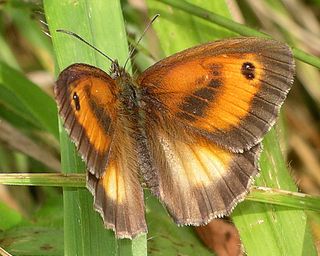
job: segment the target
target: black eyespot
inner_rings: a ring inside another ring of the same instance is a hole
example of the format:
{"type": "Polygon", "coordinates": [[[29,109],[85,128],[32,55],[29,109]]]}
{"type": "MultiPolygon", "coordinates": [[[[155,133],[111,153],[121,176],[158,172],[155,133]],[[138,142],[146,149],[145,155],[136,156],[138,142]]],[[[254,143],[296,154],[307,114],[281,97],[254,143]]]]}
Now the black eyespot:
{"type": "Polygon", "coordinates": [[[255,78],[255,66],[250,62],[247,62],[243,63],[241,70],[242,75],[243,74],[246,79],[251,80],[255,78]]]}
{"type": "Polygon", "coordinates": [[[73,100],[77,111],[81,110],[80,109],[80,105],[79,98],[76,92],[74,92],[73,96],[73,100]]]}

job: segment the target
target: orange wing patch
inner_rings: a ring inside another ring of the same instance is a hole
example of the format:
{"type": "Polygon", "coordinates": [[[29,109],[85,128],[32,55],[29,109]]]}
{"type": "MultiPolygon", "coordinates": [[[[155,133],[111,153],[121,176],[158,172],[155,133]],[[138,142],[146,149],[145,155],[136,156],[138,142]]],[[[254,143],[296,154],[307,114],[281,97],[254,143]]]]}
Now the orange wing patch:
{"type": "Polygon", "coordinates": [[[117,103],[115,97],[108,88],[105,82],[100,79],[94,77],[84,78],[72,84],[69,88],[69,101],[75,103],[71,105],[78,123],[83,127],[85,127],[84,132],[88,138],[90,143],[98,153],[103,154],[110,144],[110,136],[112,129],[112,120],[114,120],[117,114],[114,112],[117,108],[117,103]]]}
{"type": "MultiPolygon", "coordinates": [[[[248,54],[242,56],[247,62],[256,67],[256,71],[253,71],[255,78],[251,80],[240,72],[246,64],[239,62],[239,58],[235,56],[230,57],[225,56],[211,60],[213,64],[214,62],[221,64],[221,73],[212,78],[205,88],[208,88],[212,94],[215,94],[214,101],[209,103],[207,111],[204,112],[204,117],[200,117],[194,125],[209,132],[213,132],[223,130],[226,132],[233,128],[238,126],[240,122],[248,113],[252,104],[252,100],[260,88],[259,79],[263,76],[263,72],[259,63],[253,55],[248,54]],[[237,98],[237,103],[233,100],[237,98]],[[246,84],[246,86],[240,86],[246,84]]],[[[196,90],[193,94],[201,101],[205,100],[202,95],[198,96],[196,90]]],[[[210,62],[206,65],[210,66],[210,62]]]]}
{"type": "Polygon", "coordinates": [[[167,160],[168,166],[172,171],[172,176],[174,180],[176,180],[182,190],[185,185],[190,185],[194,187],[212,185],[212,182],[221,178],[227,170],[227,166],[229,165],[231,157],[229,152],[220,149],[213,145],[205,145],[193,144],[189,145],[184,142],[171,140],[166,136],[160,134],[159,137],[160,144],[167,160]]]}
{"type": "Polygon", "coordinates": [[[104,174],[99,180],[92,174],[88,173],[87,186],[88,188],[94,196],[94,207],[99,212],[102,217],[106,227],[114,230],[118,238],[132,238],[142,233],[146,233],[147,229],[144,214],[144,209],[143,192],[137,175],[131,166],[127,166],[121,162],[126,161],[125,158],[119,157],[110,161],[107,168],[105,169],[104,174]]]}
{"type": "Polygon", "coordinates": [[[191,125],[209,132],[213,132],[223,130],[226,132],[239,124],[242,119],[248,114],[254,97],[260,88],[260,84],[259,80],[263,77],[263,70],[253,54],[244,54],[240,56],[230,56],[226,55],[222,56],[202,59],[200,58],[195,61],[191,61],[185,64],[172,67],[166,76],[162,83],[163,86],[159,88],[159,92],[154,92],[161,94],[161,91],[167,92],[165,101],[167,106],[171,113],[187,121],[191,125]],[[254,67],[251,72],[247,65],[254,67]],[[237,102],[233,101],[237,97],[237,102]],[[243,63],[243,59],[247,60],[243,63]]]}
{"type": "Polygon", "coordinates": [[[125,190],[125,183],[119,169],[115,164],[116,163],[113,162],[109,163],[108,168],[103,176],[101,180],[101,185],[103,186],[106,196],[108,197],[113,201],[115,201],[120,204],[124,203],[124,198],[126,197],[125,190]]]}
{"type": "Polygon", "coordinates": [[[82,64],[76,64],[69,67],[60,74],[55,88],[56,96],[56,100],[58,104],[60,116],[62,117],[65,126],[71,138],[75,143],[82,157],[86,162],[89,170],[98,177],[101,175],[107,163],[114,127],[114,123],[116,118],[117,104],[115,93],[116,87],[114,81],[105,73],[97,68],[82,64]]]}

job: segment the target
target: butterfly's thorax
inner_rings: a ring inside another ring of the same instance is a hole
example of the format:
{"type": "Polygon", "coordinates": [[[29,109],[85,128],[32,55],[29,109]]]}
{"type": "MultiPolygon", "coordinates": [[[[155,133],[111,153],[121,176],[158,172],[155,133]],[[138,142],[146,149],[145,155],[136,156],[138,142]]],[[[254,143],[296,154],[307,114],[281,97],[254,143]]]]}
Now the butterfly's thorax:
{"type": "Polygon", "coordinates": [[[120,67],[117,61],[115,60],[112,64],[110,70],[110,75],[115,81],[118,88],[116,89],[119,91],[118,98],[119,102],[120,100],[120,107],[123,111],[127,111],[132,112],[129,114],[135,114],[133,113],[137,111],[138,103],[137,94],[137,88],[133,82],[133,81],[130,75],[126,72],[124,68],[120,67]]]}
{"type": "Polygon", "coordinates": [[[137,110],[138,107],[136,90],[135,89],[130,82],[125,84],[122,84],[123,88],[120,91],[119,95],[119,99],[121,103],[121,107],[124,110],[131,112],[130,114],[134,114],[137,110]]]}
{"type": "Polygon", "coordinates": [[[115,81],[118,88],[119,92],[117,96],[120,104],[119,103],[120,112],[124,114],[130,119],[132,118],[135,119],[138,117],[139,113],[139,96],[140,94],[137,87],[135,85],[131,78],[127,73],[123,76],[117,77],[115,81]]]}
{"type": "Polygon", "coordinates": [[[141,109],[141,105],[140,101],[141,95],[140,90],[133,80],[132,79],[129,74],[125,74],[125,76],[121,76],[117,78],[116,79],[116,83],[119,88],[118,101],[119,99],[119,111],[124,115],[126,120],[128,121],[132,120],[133,121],[135,126],[139,126],[140,125],[143,114],[143,110],[141,109]]]}
{"type": "Polygon", "coordinates": [[[132,116],[139,115],[139,110],[140,94],[138,86],[136,84],[129,73],[126,72],[124,68],[119,65],[117,60],[115,60],[112,64],[110,70],[110,75],[115,81],[118,88],[116,89],[119,91],[118,98],[119,102],[120,100],[120,107],[122,111],[126,112],[132,116]]]}

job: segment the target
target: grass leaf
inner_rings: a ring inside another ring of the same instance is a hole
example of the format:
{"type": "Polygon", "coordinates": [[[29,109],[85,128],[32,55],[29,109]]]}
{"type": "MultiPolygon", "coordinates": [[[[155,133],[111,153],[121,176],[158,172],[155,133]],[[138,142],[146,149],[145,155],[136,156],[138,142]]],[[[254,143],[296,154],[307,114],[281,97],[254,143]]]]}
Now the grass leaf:
{"type": "MultiPolygon", "coordinates": [[[[0,61],[0,86],[2,86],[6,89],[11,92],[11,96],[14,96],[19,102],[19,104],[14,104],[14,102],[8,107],[14,109],[18,113],[20,113],[33,122],[36,120],[42,127],[53,135],[58,139],[58,130],[57,115],[56,106],[52,98],[44,92],[36,85],[29,80],[24,75],[10,67],[6,64],[0,61]]],[[[6,99],[1,99],[4,101],[6,99]]]]}
{"type": "MultiPolygon", "coordinates": [[[[93,50],[78,40],[62,33],[57,33],[55,29],[65,29],[78,34],[114,59],[118,59],[119,63],[123,64],[128,55],[128,49],[122,14],[120,6],[120,1],[111,1],[107,4],[102,1],[92,1],[80,0],[75,4],[71,4],[69,0],[57,1],[44,1],[47,20],[49,25],[57,58],[58,66],[60,71],[64,68],[73,63],[84,63],[91,64],[107,71],[110,66],[110,62],[93,50]]],[[[146,255],[146,236],[144,235],[132,241],[126,240],[116,240],[112,231],[104,229],[101,218],[93,209],[92,197],[87,190],[79,188],[78,189],[64,188],[65,225],[64,229],[65,235],[65,255],[117,255],[125,251],[125,255],[146,255]]],[[[74,147],[69,141],[63,128],[60,128],[62,163],[63,171],[67,173],[76,171],[83,172],[85,168],[75,151],[74,147]]]]}

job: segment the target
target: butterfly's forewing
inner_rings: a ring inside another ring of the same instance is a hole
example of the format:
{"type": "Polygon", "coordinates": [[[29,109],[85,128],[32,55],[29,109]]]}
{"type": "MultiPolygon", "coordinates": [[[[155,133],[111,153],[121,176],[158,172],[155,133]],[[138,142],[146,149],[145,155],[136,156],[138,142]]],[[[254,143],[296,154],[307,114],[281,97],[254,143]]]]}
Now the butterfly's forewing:
{"type": "Polygon", "coordinates": [[[60,74],[55,87],[55,94],[60,116],[63,119],[64,125],[71,138],[75,143],[90,172],[98,178],[103,174],[104,170],[107,163],[111,145],[112,138],[114,133],[114,126],[117,119],[117,101],[115,97],[116,93],[116,86],[113,80],[101,70],[94,67],[82,64],[75,64],[70,66],[60,74]]]}
{"type": "Polygon", "coordinates": [[[147,186],[162,200],[177,223],[182,224],[203,224],[214,217],[230,213],[235,204],[244,198],[253,177],[257,174],[261,139],[273,124],[278,114],[279,109],[292,85],[294,65],[290,49],[284,44],[271,40],[252,38],[238,38],[209,43],[186,50],[164,59],[148,69],[137,79],[143,93],[141,97],[146,115],[146,133],[150,155],[154,165],[152,179],[146,179],[147,186]]]}
{"type": "Polygon", "coordinates": [[[250,148],[262,140],[263,135],[267,132],[274,123],[280,108],[293,82],[294,65],[291,51],[288,46],[277,41],[257,38],[235,38],[201,45],[181,52],[171,56],[159,62],[148,69],[138,78],[138,83],[147,91],[146,95],[151,95],[147,100],[149,109],[165,111],[167,115],[193,129],[220,145],[234,152],[241,152],[250,148]]]}
{"type": "Polygon", "coordinates": [[[137,156],[135,152],[136,145],[131,133],[123,127],[128,126],[123,116],[119,115],[118,87],[113,79],[100,69],[84,64],[75,64],[70,66],[61,73],[57,81],[55,88],[56,99],[61,117],[65,127],[71,138],[76,145],[89,170],[87,186],[94,196],[94,205],[96,210],[100,212],[106,226],[113,229],[118,237],[132,237],[147,230],[144,215],[143,191],[140,185],[136,169],[137,156]]]}

